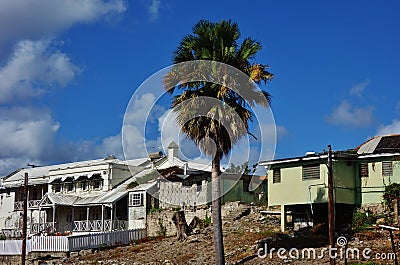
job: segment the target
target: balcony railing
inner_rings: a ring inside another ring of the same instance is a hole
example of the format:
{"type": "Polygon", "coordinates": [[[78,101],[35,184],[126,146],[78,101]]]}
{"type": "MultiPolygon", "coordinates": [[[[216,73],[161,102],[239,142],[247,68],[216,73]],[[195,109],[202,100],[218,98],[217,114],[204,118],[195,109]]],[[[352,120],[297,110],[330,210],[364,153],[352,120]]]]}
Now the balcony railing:
{"type": "Polygon", "coordinates": [[[73,224],[73,231],[75,232],[88,231],[101,231],[120,230],[127,230],[127,221],[119,220],[103,220],[103,222],[100,220],[91,220],[87,221],[74,221],[73,224]]]}
{"type": "Polygon", "coordinates": [[[14,204],[14,210],[17,211],[22,211],[23,209],[23,201],[16,201],[14,204]]]}
{"type": "MultiPolygon", "coordinates": [[[[34,208],[38,208],[39,206],[40,200],[29,200],[28,202],[28,206],[30,209],[34,208]]],[[[23,211],[23,206],[24,202],[22,201],[16,201],[14,204],[14,210],[17,211],[23,211]]]]}
{"type": "Polygon", "coordinates": [[[22,236],[22,231],[21,229],[13,228],[4,228],[6,229],[2,229],[2,234],[3,234],[8,238],[21,238],[22,236]]]}
{"type": "Polygon", "coordinates": [[[41,200],[29,200],[28,203],[28,207],[31,208],[39,208],[39,204],[41,200]]]}
{"type": "Polygon", "coordinates": [[[31,233],[35,234],[40,232],[44,232],[48,234],[50,234],[55,232],[58,230],[57,227],[57,223],[49,222],[45,222],[47,223],[35,223],[31,224],[31,233]]]}

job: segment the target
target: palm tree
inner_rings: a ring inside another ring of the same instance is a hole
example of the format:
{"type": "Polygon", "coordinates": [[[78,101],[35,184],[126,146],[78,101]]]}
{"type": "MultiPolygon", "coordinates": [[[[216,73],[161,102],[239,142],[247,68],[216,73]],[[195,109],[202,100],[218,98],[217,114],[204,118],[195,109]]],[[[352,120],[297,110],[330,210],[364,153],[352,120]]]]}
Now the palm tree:
{"type": "Polygon", "coordinates": [[[249,124],[253,119],[253,113],[251,107],[256,104],[268,107],[270,100],[270,95],[265,91],[260,90],[253,82],[257,83],[266,82],[274,77],[268,70],[268,66],[251,62],[256,54],[261,48],[260,43],[250,38],[246,38],[239,44],[240,31],[237,24],[228,20],[215,23],[205,20],[200,20],[193,28],[193,33],[184,37],[173,55],[175,66],[164,78],[164,83],[168,92],[175,95],[171,107],[177,114],[177,122],[184,134],[196,143],[203,152],[212,157],[212,216],[214,231],[214,244],[216,264],[225,264],[223,244],[221,212],[220,186],[219,177],[221,175],[220,162],[224,155],[228,155],[233,145],[248,133],[249,124]],[[237,81],[235,77],[226,65],[231,66],[246,74],[246,80],[237,81]],[[216,82],[211,82],[207,79],[212,75],[216,82]],[[184,64],[189,61],[200,62],[196,64],[184,64]]]}

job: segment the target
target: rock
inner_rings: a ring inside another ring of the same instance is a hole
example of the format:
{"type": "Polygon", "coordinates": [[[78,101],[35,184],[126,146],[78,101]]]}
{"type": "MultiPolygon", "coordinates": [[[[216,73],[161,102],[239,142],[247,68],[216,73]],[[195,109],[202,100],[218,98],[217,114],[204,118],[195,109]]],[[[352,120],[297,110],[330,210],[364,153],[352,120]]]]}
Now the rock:
{"type": "Polygon", "coordinates": [[[385,218],[379,218],[378,220],[377,218],[376,224],[378,225],[382,225],[386,223],[386,222],[385,218]]]}
{"type": "Polygon", "coordinates": [[[195,238],[191,238],[189,241],[189,243],[201,242],[200,241],[197,237],[193,237],[195,238]]]}

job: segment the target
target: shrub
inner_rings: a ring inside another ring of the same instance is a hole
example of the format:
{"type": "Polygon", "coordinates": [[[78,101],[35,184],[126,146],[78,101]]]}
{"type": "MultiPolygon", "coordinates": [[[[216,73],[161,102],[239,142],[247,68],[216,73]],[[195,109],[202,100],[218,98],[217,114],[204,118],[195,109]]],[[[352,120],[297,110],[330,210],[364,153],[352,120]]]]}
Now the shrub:
{"type": "Polygon", "coordinates": [[[358,209],[353,214],[352,225],[352,229],[355,233],[356,232],[364,231],[370,227],[375,225],[376,224],[377,216],[371,212],[369,211],[363,212],[358,209]]]}
{"type": "Polygon", "coordinates": [[[163,218],[159,218],[158,222],[159,228],[158,232],[157,230],[156,232],[158,236],[160,236],[165,237],[166,235],[167,229],[165,225],[163,223],[163,218]]]}
{"type": "Polygon", "coordinates": [[[387,204],[390,210],[393,211],[393,200],[396,199],[400,198],[400,184],[396,183],[392,183],[392,184],[385,186],[385,189],[383,197],[384,197],[384,200],[387,204]]]}

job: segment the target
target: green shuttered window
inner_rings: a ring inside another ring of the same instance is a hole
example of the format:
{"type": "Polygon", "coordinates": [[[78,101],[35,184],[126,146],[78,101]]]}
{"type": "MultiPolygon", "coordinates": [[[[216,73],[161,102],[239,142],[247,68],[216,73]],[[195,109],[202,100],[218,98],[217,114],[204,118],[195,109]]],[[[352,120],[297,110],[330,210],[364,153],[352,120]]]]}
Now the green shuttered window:
{"type": "Polygon", "coordinates": [[[318,164],[314,164],[312,165],[304,165],[302,169],[302,180],[306,180],[319,179],[320,177],[320,165],[318,164]]]}

